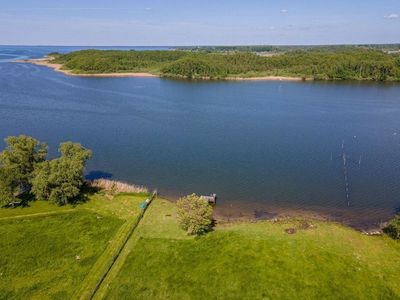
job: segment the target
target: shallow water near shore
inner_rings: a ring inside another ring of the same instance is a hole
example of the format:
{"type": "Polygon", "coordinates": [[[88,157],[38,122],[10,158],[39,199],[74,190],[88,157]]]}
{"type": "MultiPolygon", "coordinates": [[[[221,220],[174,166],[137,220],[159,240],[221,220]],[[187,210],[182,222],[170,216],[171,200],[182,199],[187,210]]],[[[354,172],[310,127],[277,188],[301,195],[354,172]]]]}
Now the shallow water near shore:
{"type": "Polygon", "coordinates": [[[390,218],[400,207],[400,84],[393,83],[248,81],[242,82],[220,82],[172,80],[157,78],[91,78],[69,77],[47,68],[28,64],[10,63],[12,59],[36,58],[53,51],[70,51],[76,48],[0,47],[0,139],[12,135],[27,134],[49,143],[52,156],[56,155],[57,144],[68,139],[79,142],[93,150],[94,156],[87,168],[91,177],[110,177],[158,189],[161,194],[173,199],[192,192],[201,194],[218,193],[217,213],[228,218],[247,216],[263,219],[280,214],[318,214],[360,228],[374,227],[390,218]]]}

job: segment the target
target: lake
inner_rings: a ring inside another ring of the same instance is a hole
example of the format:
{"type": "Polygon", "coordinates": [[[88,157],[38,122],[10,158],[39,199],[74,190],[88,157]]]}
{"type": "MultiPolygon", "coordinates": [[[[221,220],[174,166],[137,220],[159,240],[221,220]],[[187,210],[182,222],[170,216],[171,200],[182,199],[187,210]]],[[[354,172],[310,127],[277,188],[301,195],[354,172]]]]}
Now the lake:
{"type": "Polygon", "coordinates": [[[40,57],[51,51],[69,52],[83,47],[21,47],[1,46],[0,51],[0,139],[13,135],[26,134],[49,143],[51,156],[56,156],[59,142],[69,140],[76,141],[93,150],[94,155],[88,166],[88,175],[92,177],[103,176],[156,188],[163,195],[172,199],[193,192],[200,194],[218,193],[217,214],[228,218],[268,218],[281,214],[300,214],[321,215],[360,228],[373,227],[393,216],[400,206],[400,84],[388,83],[250,81],[242,82],[173,80],[156,78],[91,78],[69,77],[44,67],[10,62],[17,58],[40,57]]]}

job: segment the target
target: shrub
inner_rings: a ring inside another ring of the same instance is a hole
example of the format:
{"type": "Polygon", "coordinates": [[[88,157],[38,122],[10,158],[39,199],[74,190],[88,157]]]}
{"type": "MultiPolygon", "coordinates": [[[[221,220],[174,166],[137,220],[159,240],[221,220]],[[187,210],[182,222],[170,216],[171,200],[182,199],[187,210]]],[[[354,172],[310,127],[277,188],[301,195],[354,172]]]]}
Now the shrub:
{"type": "Polygon", "coordinates": [[[178,217],[180,225],[190,235],[200,235],[205,233],[209,231],[212,227],[212,215],[213,211],[211,206],[205,201],[195,194],[191,194],[182,198],[178,200],[177,204],[178,212],[178,217]]]}
{"type": "Polygon", "coordinates": [[[385,233],[394,239],[400,239],[400,215],[399,215],[394,218],[394,219],[390,221],[388,225],[383,229],[384,233],[385,233]]]}

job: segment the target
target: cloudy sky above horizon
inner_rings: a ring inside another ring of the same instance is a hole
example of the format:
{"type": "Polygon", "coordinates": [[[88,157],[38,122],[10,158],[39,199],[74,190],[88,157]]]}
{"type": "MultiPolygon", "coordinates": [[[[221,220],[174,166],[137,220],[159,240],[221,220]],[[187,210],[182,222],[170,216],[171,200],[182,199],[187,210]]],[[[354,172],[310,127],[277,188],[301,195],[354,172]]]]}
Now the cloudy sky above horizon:
{"type": "Polygon", "coordinates": [[[267,44],[271,45],[300,44],[396,43],[400,43],[400,0],[390,0],[318,1],[314,0],[306,1],[265,1],[257,0],[239,1],[233,0],[211,1],[182,1],[178,0],[166,1],[157,0],[151,1],[138,1],[118,0],[112,1],[98,0],[80,1],[76,0],[58,1],[43,0],[39,1],[29,0],[10,1],[0,0],[0,44],[17,45],[130,45],[216,45],[267,44]]]}

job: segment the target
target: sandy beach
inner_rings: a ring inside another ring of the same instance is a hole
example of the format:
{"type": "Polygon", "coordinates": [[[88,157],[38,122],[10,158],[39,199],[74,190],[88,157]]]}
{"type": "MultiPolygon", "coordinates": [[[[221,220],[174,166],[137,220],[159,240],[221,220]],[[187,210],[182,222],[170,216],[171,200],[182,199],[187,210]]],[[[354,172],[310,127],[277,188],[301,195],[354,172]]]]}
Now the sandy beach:
{"type": "Polygon", "coordinates": [[[35,59],[17,60],[13,62],[20,63],[29,63],[41,66],[49,67],[58,72],[60,72],[64,74],[69,76],[86,77],[160,77],[158,76],[153,74],[147,73],[134,73],[130,72],[124,73],[107,73],[85,74],[80,74],[74,73],[70,70],[66,70],[62,69],[62,64],[52,63],[50,58],[42,58],[38,59],[35,59]]]}
{"type": "Polygon", "coordinates": [[[305,79],[300,77],[296,77],[278,76],[258,76],[256,77],[227,77],[226,80],[248,81],[300,81],[311,80],[309,79],[305,79]]]}

